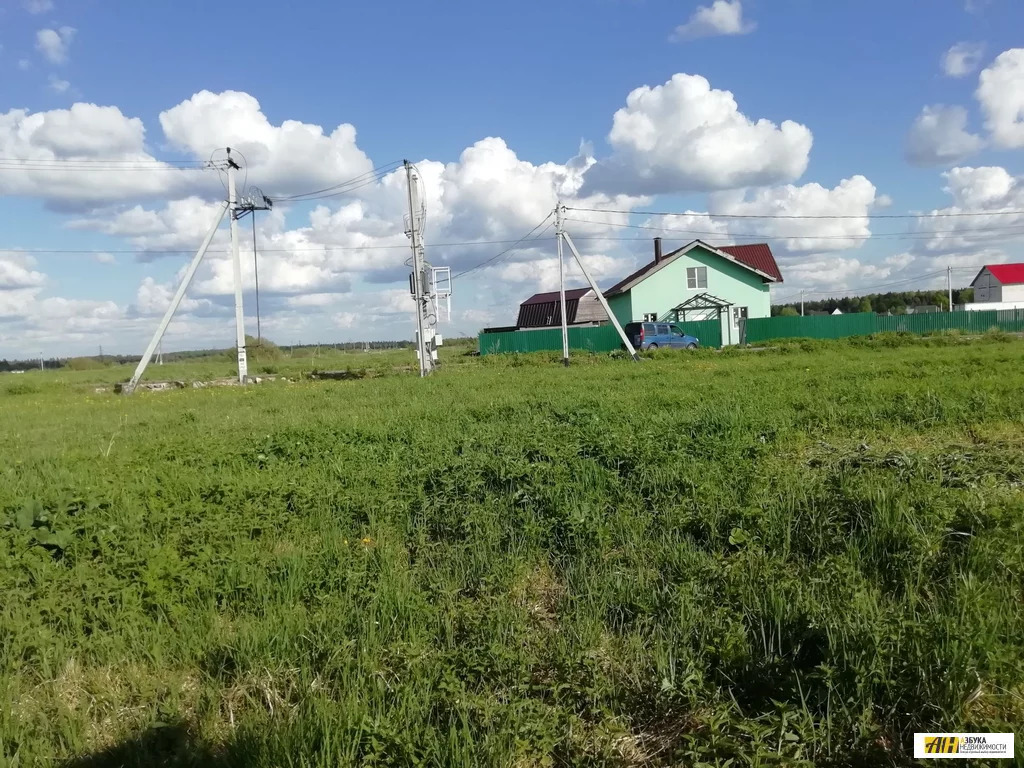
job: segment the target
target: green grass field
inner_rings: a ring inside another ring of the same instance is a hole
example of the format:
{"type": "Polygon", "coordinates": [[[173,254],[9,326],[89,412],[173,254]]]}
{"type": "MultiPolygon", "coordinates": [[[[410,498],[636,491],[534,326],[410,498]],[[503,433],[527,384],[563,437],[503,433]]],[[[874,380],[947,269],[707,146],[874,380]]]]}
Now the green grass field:
{"type": "MultiPolygon", "coordinates": [[[[550,355],[473,358],[448,349],[445,368],[426,381],[404,372],[414,361],[410,352],[276,365],[292,377],[245,388],[187,389],[122,397],[94,389],[131,374],[127,368],[0,377],[0,753],[11,766],[656,766],[907,766],[914,730],[1009,731],[1024,720],[1024,341],[995,335],[966,343],[956,337],[780,344],[769,350],[656,354],[643,362],[582,356],[567,371],[550,355]],[[363,381],[309,381],[301,376],[312,367],[374,371],[363,381]]],[[[206,360],[153,374],[184,379],[231,375],[230,361],[206,360]]]]}

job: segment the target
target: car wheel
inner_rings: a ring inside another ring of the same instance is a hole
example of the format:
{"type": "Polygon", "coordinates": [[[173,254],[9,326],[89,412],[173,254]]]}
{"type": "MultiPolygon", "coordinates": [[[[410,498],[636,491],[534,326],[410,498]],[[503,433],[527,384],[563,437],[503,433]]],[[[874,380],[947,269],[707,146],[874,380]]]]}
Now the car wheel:
{"type": "Polygon", "coordinates": [[[648,345],[647,349],[650,350],[654,350],[658,349],[658,347],[657,343],[652,343],[648,345]]]}
{"type": "Polygon", "coordinates": [[[697,344],[691,342],[691,343],[687,344],[686,349],[692,350],[697,349],[697,344]]]}

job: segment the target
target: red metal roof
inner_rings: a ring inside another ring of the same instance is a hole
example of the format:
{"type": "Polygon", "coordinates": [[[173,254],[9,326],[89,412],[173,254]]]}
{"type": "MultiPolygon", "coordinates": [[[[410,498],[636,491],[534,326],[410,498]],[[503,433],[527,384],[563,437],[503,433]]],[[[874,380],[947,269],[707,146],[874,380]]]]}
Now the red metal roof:
{"type": "Polygon", "coordinates": [[[772,276],[776,282],[783,282],[783,278],[770,248],[767,244],[759,244],[724,246],[718,248],[722,251],[728,253],[747,266],[751,267],[772,276]]]}
{"type": "MultiPolygon", "coordinates": [[[[544,303],[555,301],[560,301],[560,295],[558,291],[537,293],[521,303],[522,306],[544,303]]],[[[581,298],[592,289],[588,288],[578,288],[576,289],[565,289],[565,296],[567,301],[581,298]]]]}
{"type": "MultiPolygon", "coordinates": [[[[737,260],[741,264],[769,275],[777,282],[783,282],[782,276],[770,248],[767,244],[721,246],[716,249],[725,252],[737,260]]],[[[652,261],[634,272],[613,286],[605,292],[606,296],[614,295],[623,291],[625,287],[635,280],[644,276],[658,266],[658,262],[652,261]]],[[[679,249],[663,256],[662,263],[670,258],[683,249],[679,249]]],[[[714,248],[703,243],[704,247],[714,248]]]]}
{"type": "Polygon", "coordinates": [[[1016,263],[1012,264],[986,265],[986,267],[993,276],[1003,285],[1007,285],[1024,284],[1024,263],[1016,263]]]}

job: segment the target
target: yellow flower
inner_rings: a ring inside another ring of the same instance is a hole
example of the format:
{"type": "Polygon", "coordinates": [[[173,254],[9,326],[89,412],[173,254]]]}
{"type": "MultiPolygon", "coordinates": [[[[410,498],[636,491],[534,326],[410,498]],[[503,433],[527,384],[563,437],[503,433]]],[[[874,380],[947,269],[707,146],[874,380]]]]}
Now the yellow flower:
{"type": "Polygon", "coordinates": [[[360,542],[365,546],[369,547],[374,545],[374,540],[370,537],[363,537],[360,542]]]}

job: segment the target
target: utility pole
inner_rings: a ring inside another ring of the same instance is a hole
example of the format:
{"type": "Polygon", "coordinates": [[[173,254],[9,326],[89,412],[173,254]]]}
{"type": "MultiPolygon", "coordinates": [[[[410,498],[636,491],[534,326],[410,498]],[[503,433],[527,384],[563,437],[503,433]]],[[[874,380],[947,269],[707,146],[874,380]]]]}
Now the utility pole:
{"type": "Polygon", "coordinates": [[[953,310],[952,294],[951,271],[952,270],[951,266],[947,266],[947,284],[948,302],[948,306],[947,311],[952,312],[953,310]]]}
{"type": "Polygon", "coordinates": [[[224,217],[230,208],[230,204],[226,201],[221,204],[219,212],[199,249],[187,269],[184,276],[153,337],[139,362],[131,380],[120,389],[123,394],[131,394],[136,388],[157,348],[161,343],[164,334],[173,316],[181,302],[190,284],[224,217]]]}
{"type": "Polygon", "coordinates": [[[800,295],[801,308],[800,313],[801,316],[804,316],[804,290],[801,290],[800,295]]]}
{"type": "Polygon", "coordinates": [[[229,194],[231,250],[232,254],[235,301],[236,345],[239,384],[247,384],[247,356],[245,343],[243,297],[237,221],[239,209],[236,193],[235,171],[240,168],[231,156],[231,149],[227,148],[227,167],[229,194]]]}
{"type": "Polygon", "coordinates": [[[563,206],[558,200],[555,210],[556,232],[556,241],[558,264],[560,305],[563,357],[563,365],[569,367],[569,351],[564,276],[564,267],[562,233],[562,224],[563,206]]]}
{"type": "Polygon", "coordinates": [[[404,164],[407,176],[409,211],[409,235],[411,243],[412,255],[410,262],[412,272],[410,285],[415,303],[416,323],[416,344],[421,378],[429,375],[435,369],[435,354],[434,331],[430,306],[430,296],[427,275],[427,267],[423,250],[421,226],[423,209],[419,197],[419,178],[412,165],[406,160],[404,164]]]}
{"type": "Polygon", "coordinates": [[[575,258],[580,269],[590,285],[610,321],[614,326],[626,349],[635,361],[639,361],[639,356],[623,329],[619,321],[610,308],[604,295],[586,267],[570,235],[566,231],[561,231],[559,240],[564,240],[575,258]]]}

